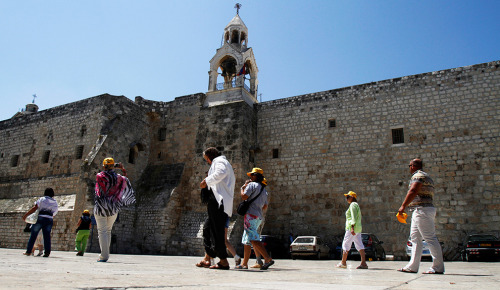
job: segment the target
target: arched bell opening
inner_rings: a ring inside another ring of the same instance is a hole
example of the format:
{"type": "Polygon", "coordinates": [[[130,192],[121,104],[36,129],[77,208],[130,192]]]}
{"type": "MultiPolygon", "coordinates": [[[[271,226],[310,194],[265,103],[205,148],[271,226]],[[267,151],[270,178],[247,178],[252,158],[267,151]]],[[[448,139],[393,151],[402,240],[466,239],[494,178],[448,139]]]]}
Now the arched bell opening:
{"type": "Polygon", "coordinates": [[[221,60],[217,70],[217,90],[225,89],[233,87],[233,83],[236,76],[237,71],[237,63],[236,59],[230,56],[226,56],[221,60]]]}
{"type": "Polygon", "coordinates": [[[231,33],[231,42],[229,43],[234,44],[239,44],[240,40],[239,42],[239,31],[235,30],[234,29],[231,33]]]}
{"type": "Polygon", "coordinates": [[[247,60],[245,63],[244,69],[240,70],[238,74],[239,76],[240,74],[243,80],[244,87],[250,94],[255,95],[256,93],[256,88],[257,82],[256,84],[257,75],[253,65],[251,61],[247,60]]]}
{"type": "Polygon", "coordinates": [[[242,31],[241,35],[240,40],[241,38],[240,43],[242,47],[246,47],[247,45],[247,37],[244,31],[243,33],[242,31]]]}

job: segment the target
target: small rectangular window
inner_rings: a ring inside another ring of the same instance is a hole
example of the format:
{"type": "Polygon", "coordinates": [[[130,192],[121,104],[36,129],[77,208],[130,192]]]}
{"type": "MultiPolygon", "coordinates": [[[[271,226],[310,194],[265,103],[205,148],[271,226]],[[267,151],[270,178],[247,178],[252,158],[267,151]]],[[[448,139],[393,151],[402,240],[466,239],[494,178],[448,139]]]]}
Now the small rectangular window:
{"type": "Polygon", "coordinates": [[[274,160],[275,158],[279,158],[279,149],[274,149],[273,148],[272,153],[274,160]]]}
{"type": "Polygon", "coordinates": [[[392,138],[393,144],[400,144],[404,143],[404,135],[403,128],[399,128],[395,129],[392,129],[392,138]]]}
{"type": "Polygon", "coordinates": [[[82,159],[83,155],[84,146],[82,145],[78,146],[77,145],[75,152],[75,159],[82,159]]]}
{"type": "Polygon", "coordinates": [[[129,153],[128,163],[133,164],[135,164],[136,154],[136,152],[134,148],[130,148],[129,153]]]}
{"type": "Polygon", "coordinates": [[[10,167],[17,167],[19,162],[19,155],[16,155],[12,156],[10,165],[12,166],[10,167]]]}
{"type": "Polygon", "coordinates": [[[164,141],[166,140],[167,130],[166,128],[160,128],[158,134],[158,140],[160,141],[164,141]]]}
{"type": "Polygon", "coordinates": [[[42,163],[47,163],[49,162],[50,154],[50,150],[46,150],[43,155],[42,159],[42,163]]]}
{"type": "Polygon", "coordinates": [[[336,119],[331,119],[329,120],[328,121],[328,127],[331,128],[335,128],[336,126],[336,119]]]}
{"type": "Polygon", "coordinates": [[[86,135],[87,129],[86,125],[82,125],[80,132],[80,137],[82,137],[86,135]]]}

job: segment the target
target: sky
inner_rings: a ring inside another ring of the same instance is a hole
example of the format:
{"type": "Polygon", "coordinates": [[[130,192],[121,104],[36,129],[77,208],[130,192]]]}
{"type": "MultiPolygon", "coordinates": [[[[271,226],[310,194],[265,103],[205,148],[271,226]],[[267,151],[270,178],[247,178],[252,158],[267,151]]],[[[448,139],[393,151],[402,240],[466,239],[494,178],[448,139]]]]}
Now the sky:
{"type": "Polygon", "coordinates": [[[242,3],[239,15],[248,28],[248,46],[252,47],[259,71],[258,75],[260,100],[267,101],[340,88],[393,78],[500,60],[500,0],[443,1],[437,0],[404,1],[396,0],[315,0],[307,1],[285,0],[143,0],[139,1],[117,0],[86,1],[40,0],[0,1],[0,120],[7,120],[33,101],[43,110],[103,94],[124,95],[133,101],[137,95],[150,100],[169,102],[180,96],[207,92],[209,62],[220,46],[224,28],[236,14],[235,3],[242,3]]]}

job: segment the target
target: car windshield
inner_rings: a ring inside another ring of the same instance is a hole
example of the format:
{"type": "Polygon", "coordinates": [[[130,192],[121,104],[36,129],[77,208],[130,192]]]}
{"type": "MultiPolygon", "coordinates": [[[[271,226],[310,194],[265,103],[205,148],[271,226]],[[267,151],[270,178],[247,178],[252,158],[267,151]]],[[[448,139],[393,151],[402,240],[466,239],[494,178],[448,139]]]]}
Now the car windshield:
{"type": "Polygon", "coordinates": [[[474,235],[469,238],[469,241],[486,241],[497,240],[495,236],[491,235],[474,235]]]}
{"type": "Polygon", "coordinates": [[[312,243],[314,242],[314,238],[297,238],[295,242],[296,243],[312,243]]]}

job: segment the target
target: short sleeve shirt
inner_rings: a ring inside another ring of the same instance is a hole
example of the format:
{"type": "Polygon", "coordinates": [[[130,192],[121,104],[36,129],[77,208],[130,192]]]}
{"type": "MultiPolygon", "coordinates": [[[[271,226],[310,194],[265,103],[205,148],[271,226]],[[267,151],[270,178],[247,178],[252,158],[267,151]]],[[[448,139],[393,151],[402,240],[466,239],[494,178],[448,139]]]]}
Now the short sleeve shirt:
{"type": "Polygon", "coordinates": [[[58,206],[57,201],[53,198],[48,196],[44,196],[37,200],[35,203],[38,207],[40,211],[39,212],[39,216],[43,217],[52,218],[57,214],[58,210],[58,206]]]}
{"type": "MultiPolygon", "coordinates": [[[[263,220],[263,212],[262,208],[263,206],[268,204],[268,194],[265,188],[265,186],[260,195],[257,199],[252,202],[247,212],[247,213],[258,217],[263,220]]],[[[250,200],[257,196],[260,193],[262,186],[260,183],[256,182],[250,182],[245,189],[244,194],[250,197],[247,199],[250,200]]]]}
{"type": "Polygon", "coordinates": [[[417,170],[413,175],[410,180],[409,185],[409,189],[415,183],[423,183],[417,195],[414,199],[409,205],[409,207],[416,207],[418,206],[429,207],[433,206],[434,187],[434,183],[432,179],[428,174],[421,170],[417,170]]]}

